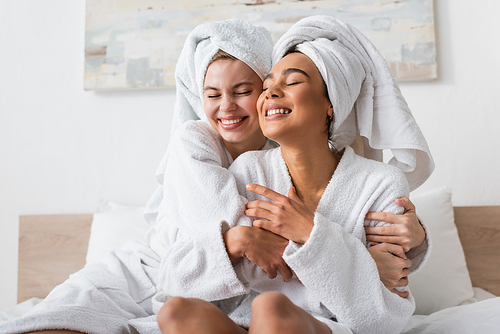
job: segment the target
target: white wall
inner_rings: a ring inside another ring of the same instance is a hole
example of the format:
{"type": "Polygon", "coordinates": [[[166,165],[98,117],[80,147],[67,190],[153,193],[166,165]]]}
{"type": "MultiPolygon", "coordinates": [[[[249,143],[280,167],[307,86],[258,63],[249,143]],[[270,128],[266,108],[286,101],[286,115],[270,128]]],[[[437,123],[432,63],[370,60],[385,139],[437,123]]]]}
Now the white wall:
{"type": "Polygon", "coordinates": [[[98,93],[83,91],[85,2],[61,0],[2,0],[0,7],[0,308],[16,303],[18,228],[19,214],[93,213],[100,198],[133,205],[144,205],[156,187],[155,171],[168,143],[171,118],[170,111],[174,102],[174,90],[139,91],[98,93]]]}
{"type": "Polygon", "coordinates": [[[473,3],[466,0],[451,1],[434,0],[436,25],[439,81],[430,83],[404,84],[401,88],[428,141],[436,163],[435,171],[429,180],[417,191],[421,192],[442,185],[449,186],[452,190],[454,205],[500,205],[500,133],[499,129],[500,121],[499,83],[500,71],[500,22],[497,17],[500,12],[500,2],[492,0],[473,3]]]}
{"type": "MultiPolygon", "coordinates": [[[[155,188],[154,171],[167,145],[171,118],[170,110],[174,102],[174,90],[115,92],[100,93],[83,91],[84,1],[48,0],[3,0],[0,7],[0,309],[16,302],[18,218],[20,214],[92,213],[101,198],[129,204],[144,205],[155,188]]],[[[432,178],[417,191],[424,191],[442,185],[451,186],[455,205],[500,205],[500,155],[496,153],[500,142],[500,103],[497,99],[500,73],[500,23],[497,18],[500,8],[500,2],[492,0],[474,4],[467,0],[435,0],[436,27],[438,47],[439,80],[432,82],[402,84],[402,90],[430,145],[437,166],[432,178]]]]}

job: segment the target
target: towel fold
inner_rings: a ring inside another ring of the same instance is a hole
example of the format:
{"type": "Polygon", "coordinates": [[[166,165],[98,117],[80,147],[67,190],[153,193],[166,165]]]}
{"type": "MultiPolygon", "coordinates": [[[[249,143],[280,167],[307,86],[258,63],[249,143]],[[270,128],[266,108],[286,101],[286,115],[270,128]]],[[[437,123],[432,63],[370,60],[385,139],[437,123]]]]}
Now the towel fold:
{"type": "Polygon", "coordinates": [[[404,172],[410,185],[410,190],[416,189],[429,177],[434,169],[434,163],[427,143],[399,89],[398,85],[383,57],[367,37],[353,27],[330,16],[319,15],[305,18],[293,25],[277,42],[273,51],[273,63],[279,61],[292,47],[297,46],[298,51],[308,56],[315,63],[327,86],[330,100],[334,108],[335,121],[332,125],[333,140],[336,148],[341,149],[352,143],[358,134],[365,138],[364,145],[364,153],[367,158],[382,161],[382,150],[391,149],[393,156],[389,163],[395,165],[404,172]]]}

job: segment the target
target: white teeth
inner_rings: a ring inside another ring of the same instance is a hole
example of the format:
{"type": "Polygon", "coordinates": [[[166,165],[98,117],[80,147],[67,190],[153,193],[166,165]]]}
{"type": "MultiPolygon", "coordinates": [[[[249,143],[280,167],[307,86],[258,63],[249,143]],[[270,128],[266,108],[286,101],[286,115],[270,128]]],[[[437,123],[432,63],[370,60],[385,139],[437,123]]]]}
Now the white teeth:
{"type": "Polygon", "coordinates": [[[244,119],[242,118],[238,119],[227,120],[221,119],[221,123],[225,125],[230,125],[238,123],[242,121],[244,119]]]}
{"type": "Polygon", "coordinates": [[[276,114],[289,114],[290,112],[290,110],[286,109],[275,109],[271,110],[268,110],[267,112],[267,116],[273,115],[276,114]]]}

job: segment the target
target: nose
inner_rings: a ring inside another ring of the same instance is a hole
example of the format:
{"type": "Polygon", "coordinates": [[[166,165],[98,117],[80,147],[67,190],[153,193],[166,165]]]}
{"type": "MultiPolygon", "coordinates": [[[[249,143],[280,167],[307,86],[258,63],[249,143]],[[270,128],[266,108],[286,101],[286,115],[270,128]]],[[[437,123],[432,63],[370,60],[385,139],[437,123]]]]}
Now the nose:
{"type": "Polygon", "coordinates": [[[266,92],[265,90],[266,95],[265,95],[267,99],[274,98],[282,97],[283,96],[283,92],[279,87],[279,86],[275,84],[267,88],[266,92]]]}
{"type": "Polygon", "coordinates": [[[236,104],[232,98],[227,96],[223,96],[219,107],[220,111],[225,112],[229,112],[233,111],[237,109],[237,105],[236,104]]]}

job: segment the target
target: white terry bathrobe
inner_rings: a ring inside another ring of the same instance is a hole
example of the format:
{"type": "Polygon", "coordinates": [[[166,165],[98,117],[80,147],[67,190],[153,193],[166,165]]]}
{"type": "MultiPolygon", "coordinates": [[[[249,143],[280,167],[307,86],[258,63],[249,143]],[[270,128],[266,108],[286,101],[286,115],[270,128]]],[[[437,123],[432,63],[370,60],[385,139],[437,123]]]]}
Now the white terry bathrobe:
{"type": "MultiPolygon", "coordinates": [[[[411,294],[405,299],[389,291],[380,280],[376,264],[366,249],[364,227],[368,224],[376,227],[380,222],[365,222],[364,217],[368,211],[381,211],[401,214],[403,209],[395,204],[394,198],[408,196],[409,189],[406,178],[398,168],[357,156],[351,147],[347,147],[316,209],[313,229],[307,242],[302,245],[290,241],[282,257],[295,274],[291,282],[283,282],[281,275],[271,280],[264,271],[247,260],[236,270],[241,280],[252,292],[230,316],[240,323],[249,325],[251,310],[250,305],[254,295],[267,291],[281,291],[296,304],[326,323],[334,333],[342,332],[365,333],[400,333],[414,311],[414,300],[411,294]]],[[[246,190],[246,184],[255,183],[266,186],[286,196],[292,184],[280,147],[269,151],[247,152],[236,159],[229,169],[235,175],[239,192],[250,201],[265,198],[246,190]]]]}

